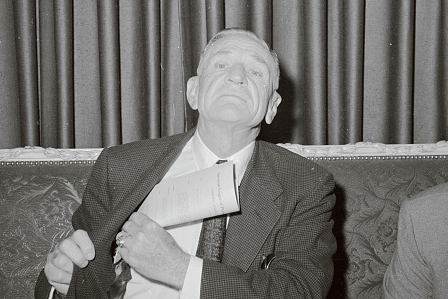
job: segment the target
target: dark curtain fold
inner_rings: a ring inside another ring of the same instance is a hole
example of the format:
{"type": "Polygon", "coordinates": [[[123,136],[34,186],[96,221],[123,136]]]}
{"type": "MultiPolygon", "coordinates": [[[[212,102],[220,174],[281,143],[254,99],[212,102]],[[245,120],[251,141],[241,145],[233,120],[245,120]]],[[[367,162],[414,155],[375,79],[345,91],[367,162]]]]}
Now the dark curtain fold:
{"type": "Polygon", "coordinates": [[[13,2],[14,18],[14,25],[16,32],[16,51],[19,101],[20,115],[20,123],[21,131],[16,133],[21,134],[21,144],[39,144],[40,138],[39,111],[38,82],[37,67],[38,61],[37,57],[36,34],[36,3],[33,1],[19,0],[13,2]]]}
{"type": "Polygon", "coordinates": [[[363,102],[363,66],[364,50],[363,46],[365,27],[364,23],[365,17],[365,4],[355,0],[344,1],[340,0],[338,1],[330,1],[328,4],[328,23],[332,25],[328,27],[328,140],[329,144],[344,144],[357,141],[362,140],[363,102]]]}
{"type": "Polygon", "coordinates": [[[18,96],[19,85],[17,81],[18,75],[16,47],[15,35],[10,33],[15,31],[14,11],[13,2],[9,1],[1,4],[0,15],[0,100],[0,148],[8,148],[18,146],[22,144],[21,137],[20,120],[21,122],[19,103],[19,94],[18,96]]]}
{"type": "Polygon", "coordinates": [[[103,0],[97,0],[98,27],[99,61],[100,73],[100,83],[102,142],[103,146],[107,147],[113,145],[120,144],[122,140],[121,131],[121,111],[120,107],[121,99],[120,61],[119,34],[119,13],[117,1],[103,0]]]}
{"type": "MultiPolygon", "coordinates": [[[[179,23],[182,52],[182,76],[185,83],[184,90],[186,92],[186,83],[189,78],[196,75],[196,71],[199,61],[200,54],[204,48],[208,39],[216,33],[224,28],[224,23],[218,12],[222,10],[222,2],[216,1],[208,1],[205,3],[198,1],[179,0],[179,23]],[[216,20],[214,16],[219,16],[216,20]],[[215,31],[210,31],[213,27],[215,31]],[[213,14],[213,18],[209,15],[213,14]],[[210,23],[210,26],[206,25],[210,23]]],[[[185,130],[192,128],[196,123],[197,117],[197,112],[192,110],[187,103],[185,106],[185,130]]]]}
{"type": "Polygon", "coordinates": [[[306,77],[308,87],[306,91],[304,104],[306,113],[302,114],[304,132],[309,132],[304,139],[306,143],[317,144],[326,144],[327,140],[327,84],[327,41],[326,37],[327,27],[327,1],[323,0],[318,1],[311,1],[305,2],[304,10],[308,13],[303,14],[305,38],[305,56],[301,58],[306,61],[307,76],[306,77]],[[308,127],[310,123],[314,126],[312,128],[308,127]]]}
{"type": "Polygon", "coordinates": [[[207,32],[207,36],[206,40],[208,41],[215,34],[223,29],[225,24],[224,1],[206,0],[205,4],[206,6],[206,24],[205,28],[207,32]]]}
{"type": "Polygon", "coordinates": [[[415,68],[414,73],[415,77],[414,94],[414,132],[415,140],[422,142],[426,140],[448,139],[447,135],[448,121],[448,62],[447,58],[448,48],[448,3],[444,0],[436,0],[432,1],[416,1],[416,18],[415,27],[417,28],[415,36],[415,68]]]}
{"type": "Polygon", "coordinates": [[[161,116],[161,135],[164,136],[176,134],[185,130],[185,107],[186,103],[184,97],[184,88],[182,60],[182,53],[180,33],[179,6],[179,1],[168,1],[160,0],[161,10],[161,30],[162,34],[161,43],[161,86],[161,101],[162,105],[161,116]]]}
{"type": "Polygon", "coordinates": [[[149,134],[145,134],[144,125],[147,117],[144,112],[146,107],[144,99],[147,97],[145,87],[146,82],[145,77],[145,46],[144,26],[147,20],[142,1],[131,1],[128,5],[120,6],[119,15],[119,37],[120,43],[119,47],[121,60],[119,63],[121,71],[116,75],[119,80],[122,88],[121,97],[121,102],[122,134],[124,139],[135,140],[147,138],[149,134]],[[132,125],[129,124],[132,119],[132,125]],[[121,46],[122,44],[127,46],[121,46]]]}
{"type": "Polygon", "coordinates": [[[196,71],[200,53],[212,35],[226,27],[241,27],[257,32],[279,55],[281,72],[280,93],[284,99],[272,125],[264,124],[260,138],[268,141],[308,144],[341,144],[361,142],[400,143],[430,143],[448,139],[448,64],[446,56],[448,52],[448,3],[444,0],[341,0],[327,1],[285,0],[267,1],[245,0],[175,0],[171,1],[149,0],[77,0],[73,1],[31,0],[1,0],[0,8],[0,149],[29,145],[68,148],[103,147],[148,138],[156,138],[181,132],[194,127],[198,112],[191,110],[186,101],[186,82],[196,71]]]}
{"type": "Polygon", "coordinates": [[[65,148],[74,148],[74,93],[73,46],[73,1],[58,0],[54,2],[54,13],[55,11],[54,23],[56,59],[56,71],[57,86],[58,136],[58,146],[65,148]]]}
{"type": "Polygon", "coordinates": [[[161,67],[161,55],[160,8],[160,4],[159,0],[152,1],[144,1],[143,5],[144,19],[143,35],[144,49],[144,54],[145,76],[143,77],[146,83],[145,86],[145,91],[143,99],[146,109],[146,111],[144,123],[145,123],[143,135],[146,138],[156,138],[161,137],[161,67]],[[147,136],[144,132],[148,132],[147,136]]]}
{"type": "Polygon", "coordinates": [[[413,106],[412,87],[414,82],[413,78],[414,44],[414,13],[415,2],[410,0],[390,1],[384,0],[381,6],[369,1],[365,10],[375,12],[366,18],[367,29],[366,33],[365,80],[364,135],[369,140],[390,140],[394,143],[412,143],[412,116],[413,106]],[[381,19],[374,17],[378,15],[385,16],[381,19]]]}
{"type": "MultiPolygon", "coordinates": [[[[39,53],[39,80],[40,112],[41,136],[40,145],[47,147],[55,147],[59,146],[59,141],[58,137],[60,133],[58,127],[61,122],[58,116],[59,111],[58,107],[63,108],[59,104],[59,96],[58,80],[66,80],[68,77],[58,78],[57,69],[58,65],[56,57],[56,47],[57,45],[55,35],[57,31],[55,23],[55,17],[54,10],[55,6],[51,0],[37,2],[39,6],[38,12],[39,28],[37,32],[39,33],[39,41],[38,45],[39,53]]],[[[64,56],[63,47],[60,47],[58,54],[62,60],[64,56]]],[[[58,40],[63,39],[62,32],[59,32],[58,40]]],[[[72,119],[69,125],[74,125],[74,117],[72,114],[72,119]]],[[[73,83],[73,72],[70,76],[73,83]]],[[[61,98],[61,102],[68,99],[61,98]]],[[[74,41],[66,41],[67,44],[74,41]]],[[[67,67],[74,67],[72,65],[67,67]]]]}

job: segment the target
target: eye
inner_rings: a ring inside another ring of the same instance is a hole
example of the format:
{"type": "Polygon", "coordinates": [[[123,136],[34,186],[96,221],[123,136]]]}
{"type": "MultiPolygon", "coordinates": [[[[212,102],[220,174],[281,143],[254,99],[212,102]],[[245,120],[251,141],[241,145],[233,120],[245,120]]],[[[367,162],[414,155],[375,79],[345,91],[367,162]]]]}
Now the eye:
{"type": "Polygon", "coordinates": [[[250,70],[250,73],[257,77],[261,77],[264,75],[262,73],[256,70],[252,70],[251,72],[250,70]]]}
{"type": "Polygon", "coordinates": [[[216,63],[215,66],[215,68],[219,69],[223,69],[227,66],[223,63],[216,63]]]}

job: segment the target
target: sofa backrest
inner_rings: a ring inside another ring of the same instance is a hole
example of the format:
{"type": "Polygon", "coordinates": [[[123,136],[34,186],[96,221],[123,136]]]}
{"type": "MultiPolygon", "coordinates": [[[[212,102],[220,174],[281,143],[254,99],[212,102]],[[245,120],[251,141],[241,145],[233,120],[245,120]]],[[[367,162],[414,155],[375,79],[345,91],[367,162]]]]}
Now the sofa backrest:
{"type": "Polygon", "coordinates": [[[72,232],[71,217],[75,209],[79,206],[86,184],[95,161],[101,149],[76,151],[35,148],[19,148],[10,150],[0,150],[0,294],[0,298],[34,298],[34,286],[39,273],[45,264],[47,255],[60,240],[68,236],[72,232]]]}
{"type": "MultiPolygon", "coordinates": [[[[363,143],[343,146],[305,146],[290,144],[280,144],[285,148],[309,158],[332,173],[336,182],[335,190],[337,201],[333,215],[335,222],[334,232],[338,242],[338,250],[335,256],[335,276],[328,298],[382,298],[381,284],[384,272],[395,249],[399,209],[403,200],[432,186],[448,181],[448,142],[440,142],[435,144],[415,145],[390,145],[363,143]]],[[[2,228],[0,235],[0,294],[6,298],[33,298],[34,285],[38,274],[45,264],[46,255],[52,250],[57,242],[71,233],[71,216],[80,203],[88,178],[101,149],[82,149],[66,150],[35,148],[21,148],[10,150],[0,150],[0,224],[2,228]]]]}
{"type": "Polygon", "coordinates": [[[328,298],[382,298],[382,282],[384,273],[395,250],[396,244],[399,208],[404,200],[428,188],[448,181],[448,142],[443,141],[435,144],[391,145],[372,143],[359,143],[354,145],[336,146],[321,146],[281,145],[292,151],[307,157],[325,168],[333,174],[335,181],[336,204],[333,213],[335,224],[334,231],[338,244],[338,249],[334,259],[335,275],[328,298]]]}

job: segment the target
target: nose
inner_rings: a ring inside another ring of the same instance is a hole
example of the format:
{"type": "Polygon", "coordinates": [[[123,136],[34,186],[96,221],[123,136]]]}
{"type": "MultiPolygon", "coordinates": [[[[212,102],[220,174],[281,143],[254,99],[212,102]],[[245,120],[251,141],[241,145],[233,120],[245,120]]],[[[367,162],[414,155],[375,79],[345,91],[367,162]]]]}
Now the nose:
{"type": "Polygon", "coordinates": [[[246,86],[247,85],[247,81],[246,72],[243,66],[239,64],[235,64],[237,65],[233,65],[229,71],[229,72],[226,77],[226,82],[229,83],[233,83],[238,85],[242,85],[246,86]]]}

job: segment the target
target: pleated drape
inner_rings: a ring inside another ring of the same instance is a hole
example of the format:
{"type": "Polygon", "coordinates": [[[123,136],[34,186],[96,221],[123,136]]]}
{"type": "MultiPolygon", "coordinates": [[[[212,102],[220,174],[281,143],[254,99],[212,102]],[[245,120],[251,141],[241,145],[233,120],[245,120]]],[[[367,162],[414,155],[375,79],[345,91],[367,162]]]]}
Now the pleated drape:
{"type": "MultiPolygon", "coordinates": [[[[73,2],[61,0],[54,0],[54,9],[55,15],[54,17],[56,61],[57,98],[58,126],[58,146],[66,148],[70,148],[74,147],[74,83],[73,56],[73,2]]],[[[46,12],[41,10],[41,14],[46,12]]]]}
{"type": "Polygon", "coordinates": [[[121,135],[120,93],[121,89],[120,70],[119,25],[119,17],[118,2],[106,0],[97,0],[98,29],[99,61],[100,87],[101,109],[102,120],[101,124],[102,130],[102,141],[106,146],[120,144],[122,140],[121,135]]]}
{"type": "Polygon", "coordinates": [[[18,81],[18,85],[20,120],[26,120],[20,122],[21,130],[16,133],[21,135],[21,144],[39,144],[39,107],[38,84],[38,67],[36,58],[37,54],[36,39],[36,3],[23,0],[13,2],[14,27],[16,31],[16,42],[17,76],[22,79],[18,81]]]}
{"type": "Polygon", "coordinates": [[[363,140],[363,86],[364,30],[365,26],[364,21],[365,4],[358,1],[348,0],[350,1],[331,1],[328,5],[328,23],[332,25],[328,27],[328,143],[333,144],[343,144],[363,140]]]}
{"type": "Polygon", "coordinates": [[[371,2],[367,2],[366,11],[372,11],[372,15],[366,15],[366,33],[366,37],[365,68],[364,77],[365,87],[364,124],[363,131],[367,140],[376,140],[382,138],[399,143],[412,143],[413,116],[413,94],[412,90],[414,81],[413,67],[414,59],[414,28],[415,2],[406,0],[394,1],[383,0],[381,5],[371,2]],[[384,16],[381,21],[374,16],[384,16]]]}
{"type": "Polygon", "coordinates": [[[190,109],[186,101],[186,83],[189,77],[195,75],[200,53],[212,35],[225,27],[238,27],[250,29],[266,40],[279,55],[281,71],[280,92],[284,100],[272,125],[263,124],[260,138],[268,141],[308,144],[342,144],[359,142],[404,143],[428,143],[448,139],[448,23],[448,3],[444,0],[277,0],[269,1],[247,0],[96,0],[0,0],[0,149],[29,145],[69,148],[104,147],[147,138],[156,138],[185,131],[196,124],[197,112],[190,109]]]}

